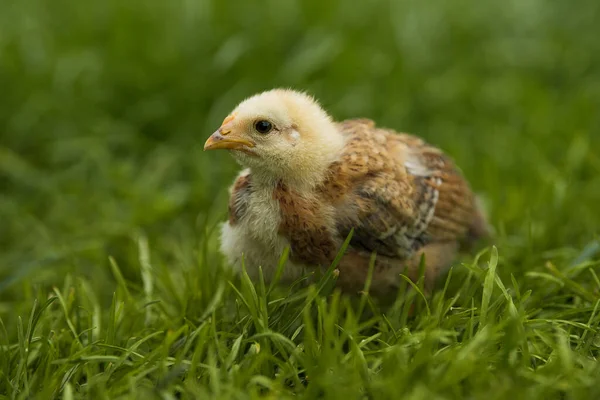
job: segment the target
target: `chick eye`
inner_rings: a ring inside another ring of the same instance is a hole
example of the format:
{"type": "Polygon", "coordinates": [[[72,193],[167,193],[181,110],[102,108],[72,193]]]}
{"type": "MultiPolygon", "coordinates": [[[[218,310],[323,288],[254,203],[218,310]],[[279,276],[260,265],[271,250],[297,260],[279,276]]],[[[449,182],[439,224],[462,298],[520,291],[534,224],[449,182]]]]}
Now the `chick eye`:
{"type": "Polygon", "coordinates": [[[260,134],[265,134],[271,131],[272,129],[272,125],[269,121],[263,120],[259,120],[255,122],[254,126],[257,132],[262,133],[260,134]]]}

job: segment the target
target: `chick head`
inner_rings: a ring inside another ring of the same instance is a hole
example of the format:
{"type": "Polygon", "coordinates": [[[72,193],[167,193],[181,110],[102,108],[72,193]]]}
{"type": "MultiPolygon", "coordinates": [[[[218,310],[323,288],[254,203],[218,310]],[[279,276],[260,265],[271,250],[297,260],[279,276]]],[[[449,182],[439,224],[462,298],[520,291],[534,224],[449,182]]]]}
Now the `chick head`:
{"type": "Polygon", "coordinates": [[[223,149],[229,150],[233,156],[242,166],[250,168],[253,174],[272,182],[283,181],[290,184],[307,185],[315,185],[330,163],[334,161],[344,145],[344,137],[337,129],[330,116],[323,109],[314,98],[304,93],[285,89],[275,89],[252,96],[241,102],[224,120],[220,128],[211,135],[205,143],[204,150],[223,149]]]}

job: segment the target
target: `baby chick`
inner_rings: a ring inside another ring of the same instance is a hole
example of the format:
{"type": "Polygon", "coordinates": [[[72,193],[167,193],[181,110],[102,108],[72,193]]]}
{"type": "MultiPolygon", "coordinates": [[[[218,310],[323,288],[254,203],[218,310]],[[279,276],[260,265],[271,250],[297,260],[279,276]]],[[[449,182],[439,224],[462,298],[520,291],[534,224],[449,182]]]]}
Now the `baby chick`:
{"type": "Polygon", "coordinates": [[[239,267],[243,259],[250,278],[257,278],[259,265],[267,282],[273,278],[280,258],[286,246],[290,246],[290,255],[281,280],[288,283],[311,271],[329,266],[352,229],[353,233],[350,244],[338,266],[339,274],[336,285],[346,292],[355,293],[362,290],[368,275],[371,256],[376,253],[370,293],[376,296],[389,296],[399,286],[401,273],[407,273],[412,280],[418,278],[420,260],[424,253],[426,289],[431,289],[435,279],[450,266],[459,249],[460,244],[487,235],[487,226],[468,184],[447,155],[417,137],[378,127],[371,120],[359,119],[335,122],[312,96],[292,90],[275,89],[250,97],[239,104],[205,143],[204,150],[226,149],[244,168],[230,189],[229,219],[221,229],[221,250],[231,264],[239,267]]]}

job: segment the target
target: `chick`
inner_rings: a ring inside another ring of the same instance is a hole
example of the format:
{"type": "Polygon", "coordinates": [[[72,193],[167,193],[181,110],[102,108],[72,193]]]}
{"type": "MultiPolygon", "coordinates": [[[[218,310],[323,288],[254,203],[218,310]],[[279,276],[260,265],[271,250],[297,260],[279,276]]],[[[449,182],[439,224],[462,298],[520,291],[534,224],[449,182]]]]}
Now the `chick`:
{"type": "Polygon", "coordinates": [[[353,228],[350,244],[338,266],[339,274],[336,285],[344,292],[355,293],[362,290],[368,275],[371,256],[376,253],[370,293],[376,296],[388,296],[394,293],[401,281],[400,274],[406,272],[411,279],[418,278],[421,255],[425,256],[425,285],[430,291],[436,278],[450,266],[462,243],[475,240],[487,234],[487,225],[468,184],[449,157],[417,137],[378,127],[370,120],[358,119],[335,122],[313,97],[293,90],[275,89],[253,96],[241,102],[206,141],[204,150],[226,149],[243,168],[230,190],[229,220],[221,226],[221,250],[231,264],[240,267],[242,259],[251,278],[257,278],[259,265],[267,282],[272,279],[283,251],[289,245],[290,255],[282,277],[282,282],[290,282],[318,268],[325,270],[331,263],[353,228]]]}

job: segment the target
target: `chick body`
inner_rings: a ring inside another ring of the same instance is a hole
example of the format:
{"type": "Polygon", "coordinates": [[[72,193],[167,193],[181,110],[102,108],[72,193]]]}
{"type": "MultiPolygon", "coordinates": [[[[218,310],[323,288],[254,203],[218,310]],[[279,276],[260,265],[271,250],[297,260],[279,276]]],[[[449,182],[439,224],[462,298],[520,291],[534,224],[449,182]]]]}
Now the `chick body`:
{"type": "Polygon", "coordinates": [[[372,295],[386,296],[394,292],[401,280],[400,274],[404,272],[416,280],[421,255],[425,255],[426,288],[430,289],[437,277],[451,265],[462,242],[476,239],[487,234],[486,223],[467,182],[448,156],[417,137],[377,127],[374,122],[362,118],[334,123],[313,99],[294,91],[271,91],[247,100],[237,109],[246,110],[247,115],[231,114],[241,119],[237,135],[251,145],[241,151],[234,148],[231,152],[241,164],[248,167],[237,178],[230,191],[229,220],[223,224],[221,235],[221,250],[231,264],[239,267],[243,259],[251,278],[258,278],[258,266],[262,266],[264,279],[271,280],[285,246],[290,246],[290,256],[282,278],[287,283],[317,268],[328,268],[350,231],[354,231],[350,245],[340,262],[337,284],[344,291],[353,293],[362,290],[368,273],[371,256],[376,253],[371,288],[372,295]],[[256,136],[248,125],[259,119],[273,120],[274,132],[269,143],[269,137],[256,136]],[[280,96],[283,106],[272,104],[270,96],[280,96]],[[282,165],[280,170],[273,163],[273,157],[282,165]]]}

